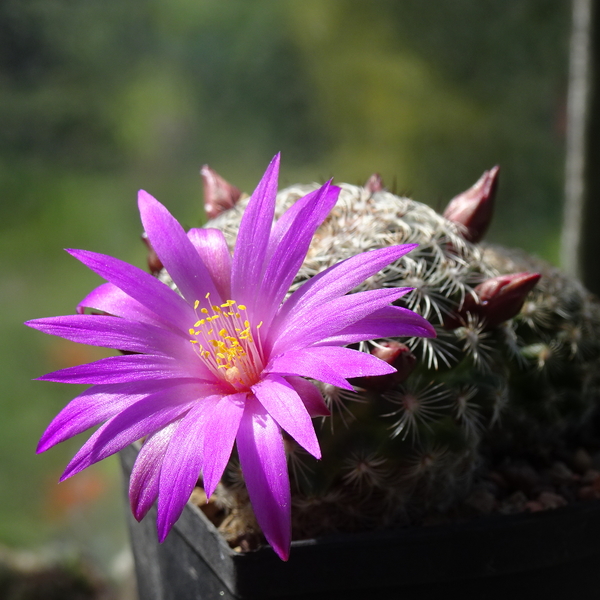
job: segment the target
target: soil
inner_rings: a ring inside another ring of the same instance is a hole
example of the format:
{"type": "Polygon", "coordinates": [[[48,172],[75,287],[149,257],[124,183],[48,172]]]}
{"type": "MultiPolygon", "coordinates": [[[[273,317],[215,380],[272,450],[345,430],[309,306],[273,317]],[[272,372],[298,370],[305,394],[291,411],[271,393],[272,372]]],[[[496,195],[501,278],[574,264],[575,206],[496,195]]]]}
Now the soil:
{"type": "MultiPolygon", "coordinates": [[[[534,457],[503,458],[490,462],[490,466],[481,470],[474,482],[469,495],[450,509],[443,512],[432,510],[420,512],[409,525],[416,526],[428,526],[454,522],[462,522],[495,514],[535,513],[560,508],[570,503],[600,499],[600,449],[578,447],[557,451],[542,458],[538,455],[534,457]]],[[[196,504],[222,533],[233,549],[243,552],[255,549],[265,542],[251,514],[240,514],[238,510],[227,511],[220,507],[213,496],[207,502],[204,490],[199,485],[193,492],[191,501],[196,504]]]]}

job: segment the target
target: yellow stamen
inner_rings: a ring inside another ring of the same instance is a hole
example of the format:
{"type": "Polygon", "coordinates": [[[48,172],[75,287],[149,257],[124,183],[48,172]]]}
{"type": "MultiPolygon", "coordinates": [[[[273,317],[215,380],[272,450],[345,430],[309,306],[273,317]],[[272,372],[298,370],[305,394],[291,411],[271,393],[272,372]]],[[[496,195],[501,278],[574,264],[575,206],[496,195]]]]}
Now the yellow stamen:
{"type": "Polygon", "coordinates": [[[196,352],[214,374],[229,383],[237,390],[247,389],[257,381],[264,366],[260,338],[252,334],[262,326],[262,322],[254,329],[249,320],[240,314],[247,309],[245,305],[238,305],[234,299],[225,300],[220,306],[209,302],[210,293],[205,295],[206,302],[196,301],[194,307],[196,313],[202,315],[189,330],[189,334],[196,339],[189,340],[196,344],[196,352]],[[218,329],[211,326],[216,319],[220,319],[218,329]]]}

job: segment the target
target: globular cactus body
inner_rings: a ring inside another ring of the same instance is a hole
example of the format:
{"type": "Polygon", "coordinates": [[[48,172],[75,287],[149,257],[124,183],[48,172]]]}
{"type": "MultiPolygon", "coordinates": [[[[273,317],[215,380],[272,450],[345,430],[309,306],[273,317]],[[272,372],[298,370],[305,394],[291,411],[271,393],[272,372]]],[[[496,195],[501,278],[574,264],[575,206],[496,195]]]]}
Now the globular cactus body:
{"type": "MultiPolygon", "coordinates": [[[[445,511],[471,494],[474,479],[500,456],[549,456],[572,438],[580,445],[596,408],[599,394],[600,308],[595,299],[578,283],[542,261],[518,252],[468,241],[479,238],[491,214],[489,195],[496,189],[497,168],[489,172],[462,198],[457,196],[445,214],[467,214],[467,221],[446,219],[427,206],[384,190],[379,178],[371,178],[365,187],[342,184],[339,201],[316,235],[294,287],[330,266],[358,253],[395,244],[417,243],[417,248],[367,281],[360,289],[409,286],[414,288],[401,302],[428,319],[437,329],[436,339],[373,340],[360,346],[363,351],[376,353],[398,367],[398,374],[374,380],[356,379],[357,393],[321,386],[333,416],[324,420],[319,436],[324,458],[317,463],[288,439],[289,464],[292,474],[294,538],[304,538],[332,531],[357,530],[418,521],[428,511],[445,511]],[[470,202],[480,202],[485,218],[464,206],[470,202]],[[468,229],[471,222],[477,224],[477,231],[468,229]]],[[[229,513],[241,510],[248,501],[233,464],[218,490],[217,502],[229,513]]],[[[206,224],[223,230],[232,247],[245,205],[244,199],[206,224]]],[[[291,187],[278,193],[278,215],[317,185],[291,187]]]]}

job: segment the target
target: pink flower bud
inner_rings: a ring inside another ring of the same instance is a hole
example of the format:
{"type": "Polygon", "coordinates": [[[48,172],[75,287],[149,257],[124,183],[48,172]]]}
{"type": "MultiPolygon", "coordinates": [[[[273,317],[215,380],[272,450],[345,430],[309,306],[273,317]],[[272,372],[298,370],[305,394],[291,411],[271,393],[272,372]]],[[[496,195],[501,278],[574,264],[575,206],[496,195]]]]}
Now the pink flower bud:
{"type": "Polygon", "coordinates": [[[381,177],[379,173],[373,173],[366,182],[364,186],[369,192],[373,193],[381,191],[385,188],[381,177]]]}
{"type": "Polygon", "coordinates": [[[513,274],[503,275],[486,280],[473,289],[478,299],[468,294],[458,312],[448,317],[444,324],[446,328],[453,329],[462,325],[467,321],[467,314],[477,315],[485,324],[485,329],[491,329],[518,314],[522,307],[528,293],[535,287],[541,276],[541,274],[524,272],[513,274]]]}
{"type": "Polygon", "coordinates": [[[147,247],[148,251],[147,260],[149,270],[151,274],[156,275],[163,269],[163,265],[151,244],[146,233],[144,232],[141,237],[142,240],[147,247]]]}
{"type": "Polygon", "coordinates": [[[479,180],[470,188],[451,200],[443,214],[446,219],[463,225],[466,229],[464,236],[466,240],[475,243],[480,241],[485,234],[492,219],[493,213],[494,201],[498,184],[499,166],[494,166],[490,171],[485,171],[479,180]]]}
{"type": "Polygon", "coordinates": [[[210,220],[234,206],[241,196],[241,191],[236,187],[230,184],[206,164],[200,170],[203,182],[205,212],[210,220]]]}
{"type": "Polygon", "coordinates": [[[369,390],[378,391],[383,391],[391,388],[405,381],[415,368],[417,359],[410,351],[407,345],[394,341],[380,343],[384,347],[375,347],[371,353],[378,358],[386,362],[395,368],[397,372],[386,375],[355,378],[351,380],[352,384],[369,390]]]}

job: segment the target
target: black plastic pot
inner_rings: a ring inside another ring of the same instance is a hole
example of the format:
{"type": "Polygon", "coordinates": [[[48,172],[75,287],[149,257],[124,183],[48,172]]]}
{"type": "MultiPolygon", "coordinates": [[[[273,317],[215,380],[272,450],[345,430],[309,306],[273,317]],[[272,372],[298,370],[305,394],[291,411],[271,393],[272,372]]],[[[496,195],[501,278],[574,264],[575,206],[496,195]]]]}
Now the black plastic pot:
{"type": "MultiPolygon", "coordinates": [[[[241,555],[231,550],[202,512],[189,504],[164,543],[158,545],[153,511],[140,523],[129,517],[132,545],[135,558],[140,600],[165,600],[260,599],[297,600],[394,598],[426,600],[454,596],[462,600],[595,598],[600,591],[600,501],[592,501],[540,513],[482,518],[463,524],[408,528],[391,531],[331,536],[293,543],[289,562],[283,563],[269,547],[241,555]]],[[[137,452],[130,446],[120,454],[127,480],[137,452]]]]}

